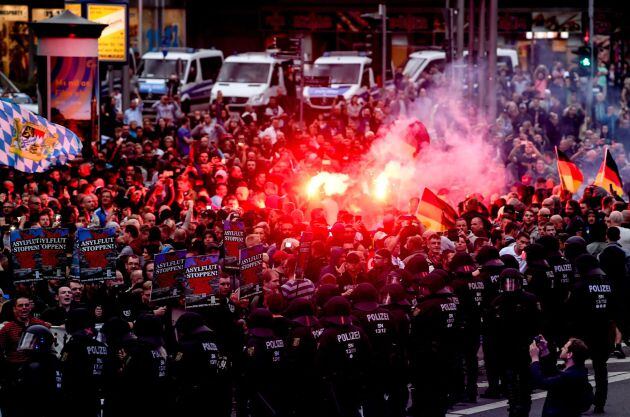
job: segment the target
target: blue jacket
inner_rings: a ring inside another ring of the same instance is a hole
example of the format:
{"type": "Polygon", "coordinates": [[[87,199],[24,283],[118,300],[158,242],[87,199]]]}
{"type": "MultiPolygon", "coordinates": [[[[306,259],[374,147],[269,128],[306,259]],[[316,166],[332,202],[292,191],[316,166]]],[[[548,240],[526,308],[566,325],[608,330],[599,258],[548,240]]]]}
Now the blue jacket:
{"type": "Polygon", "coordinates": [[[588,382],[588,373],[586,367],[575,365],[560,373],[555,367],[555,363],[545,363],[545,358],[543,358],[543,365],[539,362],[533,362],[530,367],[533,381],[535,387],[548,391],[546,399],[543,408],[542,417],[577,417],[581,415],[581,409],[584,403],[592,402],[592,390],[588,382]]]}

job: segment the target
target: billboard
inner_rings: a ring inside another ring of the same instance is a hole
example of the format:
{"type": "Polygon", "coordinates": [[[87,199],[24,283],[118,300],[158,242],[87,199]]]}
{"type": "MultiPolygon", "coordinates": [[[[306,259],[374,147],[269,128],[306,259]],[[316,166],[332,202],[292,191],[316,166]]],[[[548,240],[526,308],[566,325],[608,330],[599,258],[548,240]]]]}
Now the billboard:
{"type": "Polygon", "coordinates": [[[51,114],[57,115],[57,120],[72,121],[91,121],[91,111],[92,97],[96,75],[97,59],[93,57],[64,57],[50,56],[50,102],[51,114]]]}
{"type": "Polygon", "coordinates": [[[106,62],[127,62],[127,49],[128,27],[127,23],[128,15],[127,5],[121,4],[95,4],[91,3],[87,5],[87,19],[96,22],[108,25],[103,31],[98,41],[98,52],[100,60],[106,62]]]}

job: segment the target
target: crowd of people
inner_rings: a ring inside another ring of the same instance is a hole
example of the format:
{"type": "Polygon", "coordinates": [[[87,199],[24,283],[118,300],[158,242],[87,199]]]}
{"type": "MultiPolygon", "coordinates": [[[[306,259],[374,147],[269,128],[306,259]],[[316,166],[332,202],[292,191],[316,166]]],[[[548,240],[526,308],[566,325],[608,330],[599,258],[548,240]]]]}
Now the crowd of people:
{"type": "MultiPolygon", "coordinates": [[[[492,202],[475,190],[457,206],[459,218],[448,232],[429,231],[417,218],[418,196],[408,195],[408,208],[385,206],[378,225],[368,225],[343,206],[332,223],[316,199],[303,199],[304,180],[321,171],[342,172],[365,154],[382,129],[400,117],[418,117],[432,127],[432,139],[439,140],[444,129],[459,129],[439,93],[449,88],[443,75],[434,70],[414,85],[398,72],[394,89],[376,97],[338,98],[330,112],[315,115],[307,124],[300,124],[289,103],[272,98],[264,108],[232,112],[220,95],[206,110],[183,114],[176,94],[163,96],[149,116],[136,96],[126,110],[118,96],[105,103],[100,116],[104,140],[84,145],[83,158],[41,174],[26,175],[5,168],[0,189],[5,245],[0,261],[2,382],[2,416],[86,416],[167,415],[205,410],[219,416],[359,416],[440,416],[459,402],[477,402],[478,396],[509,399],[509,416],[529,416],[532,388],[549,389],[544,415],[577,416],[593,404],[595,412],[604,412],[607,396],[607,360],[611,354],[624,358],[623,344],[630,336],[630,256],[630,210],[623,197],[589,185],[576,196],[561,190],[555,165],[555,146],[583,169],[586,185],[594,176],[608,145],[624,178],[630,185],[630,74],[603,68],[595,79],[598,90],[592,114],[585,114],[584,82],[574,68],[556,62],[530,72],[516,68],[512,75],[503,70],[497,80],[500,112],[496,122],[482,128],[507,172],[504,195],[492,202]],[[225,267],[219,278],[216,305],[189,311],[173,306],[155,306],[151,300],[155,254],[186,249],[188,256],[217,253],[223,263],[223,221],[236,217],[245,222],[247,247],[263,244],[262,293],[250,299],[238,297],[239,275],[225,267]],[[52,280],[13,285],[10,247],[5,236],[9,229],[68,227],[72,235],[80,227],[115,227],[119,249],[116,278],[100,283],[52,280]],[[64,326],[70,337],[57,360],[49,326],[64,326]],[[297,269],[301,232],[312,232],[313,240],[306,266],[297,269]],[[477,389],[480,348],[489,387],[480,394],[477,389]],[[591,396],[584,361],[592,358],[596,387],[591,396]],[[567,367],[558,379],[555,360],[562,359],[567,367]]],[[[457,104],[472,124],[479,124],[480,115],[463,100],[457,104]]]]}

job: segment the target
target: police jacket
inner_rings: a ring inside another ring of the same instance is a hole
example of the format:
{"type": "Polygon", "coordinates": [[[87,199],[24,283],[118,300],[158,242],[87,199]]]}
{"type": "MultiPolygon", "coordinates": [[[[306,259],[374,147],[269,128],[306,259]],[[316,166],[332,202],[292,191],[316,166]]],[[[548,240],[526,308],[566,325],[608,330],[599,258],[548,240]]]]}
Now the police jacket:
{"type": "Polygon", "coordinates": [[[180,342],[173,363],[173,377],[177,387],[185,393],[190,390],[201,390],[205,389],[212,390],[218,385],[225,384],[225,379],[229,374],[231,365],[231,361],[228,354],[223,347],[219,345],[213,332],[209,331],[205,331],[190,336],[180,342]]]}
{"type": "Polygon", "coordinates": [[[313,316],[299,316],[290,321],[290,328],[288,336],[288,360],[291,367],[295,366],[302,370],[303,373],[310,374],[314,373],[315,367],[314,362],[316,354],[317,344],[317,338],[322,330],[318,320],[313,316]]]}
{"type": "Polygon", "coordinates": [[[442,357],[449,356],[455,347],[461,333],[461,312],[459,299],[449,291],[428,296],[421,300],[414,310],[411,325],[411,335],[412,355],[438,355],[442,357]]]}
{"type": "Polygon", "coordinates": [[[63,392],[72,396],[95,396],[103,389],[105,371],[108,365],[108,349],[105,344],[97,340],[85,331],[82,330],[73,334],[62,350],[61,355],[62,385],[63,392]]]}
{"type": "Polygon", "coordinates": [[[610,330],[610,325],[614,310],[612,291],[612,286],[609,279],[601,272],[590,273],[582,277],[576,284],[569,298],[568,303],[570,322],[570,330],[572,335],[584,338],[597,338],[601,337],[605,340],[610,330]]]}
{"type": "Polygon", "coordinates": [[[21,365],[18,371],[16,383],[16,390],[17,398],[13,397],[10,399],[19,405],[21,415],[31,417],[48,417],[59,416],[62,414],[59,399],[61,384],[60,363],[56,356],[52,353],[46,354],[37,354],[30,358],[29,361],[21,365]],[[32,397],[36,394],[36,398],[32,397]]]}
{"type": "Polygon", "coordinates": [[[618,295],[627,295],[630,291],[630,279],[627,268],[627,261],[629,254],[617,243],[609,243],[599,255],[599,259],[601,268],[606,274],[612,282],[613,286],[613,291],[618,295]]]}
{"type": "Polygon", "coordinates": [[[483,280],[479,277],[473,277],[469,274],[457,274],[451,285],[460,302],[460,306],[462,314],[462,326],[465,331],[474,332],[478,332],[480,327],[481,319],[481,304],[482,296],[485,286],[483,280]]]}
{"type": "Polygon", "coordinates": [[[483,283],[483,287],[480,305],[482,317],[483,320],[487,320],[486,318],[490,311],[492,301],[500,294],[500,273],[505,269],[505,265],[501,262],[497,260],[492,260],[480,267],[479,280],[483,283]]]}
{"type": "Polygon", "coordinates": [[[246,379],[250,386],[259,390],[280,390],[287,382],[285,378],[288,366],[286,345],[284,339],[274,334],[271,329],[251,329],[246,341],[244,349],[244,355],[243,368],[246,379]]]}
{"type": "Polygon", "coordinates": [[[521,355],[520,358],[529,358],[528,347],[536,335],[540,334],[541,326],[540,307],[536,297],[532,294],[521,290],[513,292],[503,292],[492,302],[491,307],[492,314],[488,317],[490,321],[489,325],[490,331],[497,336],[498,349],[506,355],[521,355]]]}
{"type": "Polygon", "coordinates": [[[530,262],[529,261],[524,273],[526,286],[527,291],[535,295],[541,303],[543,313],[550,309],[555,302],[557,302],[556,290],[560,284],[556,282],[556,277],[552,269],[547,262],[543,260],[543,261],[530,262]]]}
{"type": "Polygon", "coordinates": [[[330,322],[322,318],[322,322],[325,327],[318,341],[316,362],[316,366],[322,377],[328,380],[335,379],[359,380],[363,376],[371,358],[372,350],[367,336],[361,327],[353,325],[348,322],[340,324],[330,322]]]}

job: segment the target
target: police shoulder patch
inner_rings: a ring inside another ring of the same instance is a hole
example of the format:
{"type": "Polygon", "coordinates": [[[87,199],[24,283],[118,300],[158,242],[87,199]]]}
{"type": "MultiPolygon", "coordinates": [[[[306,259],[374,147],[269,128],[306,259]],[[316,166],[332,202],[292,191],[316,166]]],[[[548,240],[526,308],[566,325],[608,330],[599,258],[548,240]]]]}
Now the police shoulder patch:
{"type": "Polygon", "coordinates": [[[255,347],[253,346],[247,348],[247,353],[249,357],[254,356],[255,352],[255,347]]]}
{"type": "Polygon", "coordinates": [[[176,354],[175,361],[179,361],[181,360],[183,356],[183,352],[179,352],[176,354]]]}
{"type": "Polygon", "coordinates": [[[301,342],[301,338],[296,337],[296,338],[293,339],[292,345],[293,347],[297,347],[299,346],[301,342]]]}
{"type": "Polygon", "coordinates": [[[64,362],[67,360],[69,355],[68,352],[64,352],[61,358],[61,361],[64,362]]]}

